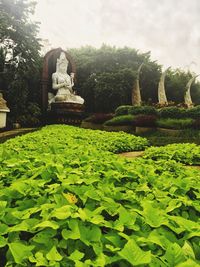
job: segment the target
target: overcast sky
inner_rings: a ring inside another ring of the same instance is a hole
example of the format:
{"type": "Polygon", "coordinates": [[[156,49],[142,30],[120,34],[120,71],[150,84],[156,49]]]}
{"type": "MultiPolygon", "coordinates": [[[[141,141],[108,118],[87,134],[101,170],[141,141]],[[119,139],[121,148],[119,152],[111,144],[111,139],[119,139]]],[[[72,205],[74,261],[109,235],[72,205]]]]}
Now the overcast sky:
{"type": "Polygon", "coordinates": [[[85,45],[91,45],[99,48],[103,43],[119,47],[128,46],[138,49],[142,52],[151,51],[152,59],[157,61],[165,67],[172,66],[173,68],[180,67],[186,70],[189,68],[191,71],[195,71],[200,75],[200,0],[37,0],[38,3],[36,8],[35,19],[41,22],[40,29],[40,37],[44,39],[48,39],[53,48],[60,47],[64,49],[74,47],[79,47],[85,45]]]}

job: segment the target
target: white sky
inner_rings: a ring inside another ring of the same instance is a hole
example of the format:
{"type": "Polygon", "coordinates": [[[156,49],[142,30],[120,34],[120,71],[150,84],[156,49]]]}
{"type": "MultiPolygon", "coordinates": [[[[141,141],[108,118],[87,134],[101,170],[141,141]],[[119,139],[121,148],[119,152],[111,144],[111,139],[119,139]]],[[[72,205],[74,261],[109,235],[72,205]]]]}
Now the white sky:
{"type": "Polygon", "coordinates": [[[88,45],[99,47],[104,43],[120,47],[127,46],[138,49],[142,52],[151,51],[152,59],[165,66],[165,67],[172,66],[173,68],[180,67],[185,70],[189,69],[200,74],[200,0],[36,0],[38,2],[34,19],[41,22],[40,29],[40,37],[44,39],[48,39],[53,48],[62,47],[63,49],[88,45]]]}

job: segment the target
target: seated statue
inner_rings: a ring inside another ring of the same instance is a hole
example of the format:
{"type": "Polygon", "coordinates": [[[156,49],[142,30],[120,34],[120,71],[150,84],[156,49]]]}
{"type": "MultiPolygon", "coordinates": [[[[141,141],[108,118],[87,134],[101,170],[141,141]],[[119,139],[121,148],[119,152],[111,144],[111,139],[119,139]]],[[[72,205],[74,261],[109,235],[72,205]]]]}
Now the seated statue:
{"type": "Polygon", "coordinates": [[[55,97],[51,94],[49,94],[49,104],[53,103],[54,102],[62,102],[75,103],[82,104],[84,103],[84,99],[79,96],[75,94],[72,88],[74,85],[74,80],[73,82],[74,77],[74,73],[71,73],[69,76],[67,72],[68,64],[68,60],[67,60],[64,52],[61,52],[60,56],[57,60],[56,68],[56,72],[52,74],[52,88],[57,91],[55,97]]]}

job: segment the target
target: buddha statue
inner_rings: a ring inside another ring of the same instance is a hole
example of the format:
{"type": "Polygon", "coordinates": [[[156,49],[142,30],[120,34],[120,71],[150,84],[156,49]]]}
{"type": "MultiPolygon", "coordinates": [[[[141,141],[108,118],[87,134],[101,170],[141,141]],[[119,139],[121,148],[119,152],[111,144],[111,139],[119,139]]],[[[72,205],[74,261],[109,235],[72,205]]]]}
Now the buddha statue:
{"type": "Polygon", "coordinates": [[[61,102],[84,104],[84,99],[79,96],[75,94],[72,88],[74,85],[74,73],[68,74],[67,72],[68,64],[69,64],[68,60],[67,60],[64,52],[61,52],[60,56],[57,60],[56,68],[56,72],[52,74],[52,88],[57,91],[55,96],[51,94],[49,94],[49,104],[55,102],[61,102]]]}

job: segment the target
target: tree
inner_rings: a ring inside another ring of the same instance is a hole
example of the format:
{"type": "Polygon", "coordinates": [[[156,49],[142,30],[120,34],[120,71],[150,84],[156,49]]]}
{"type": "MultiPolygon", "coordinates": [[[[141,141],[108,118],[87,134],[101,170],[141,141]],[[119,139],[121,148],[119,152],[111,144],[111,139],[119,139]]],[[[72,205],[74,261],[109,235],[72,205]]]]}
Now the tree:
{"type": "MultiPolygon", "coordinates": [[[[122,48],[117,48],[104,45],[99,49],[89,46],[69,50],[69,51],[76,61],[77,67],[77,86],[76,91],[85,99],[87,111],[92,112],[113,112],[116,107],[122,105],[131,105],[131,91],[137,75],[137,71],[139,66],[144,63],[140,73],[140,78],[141,96],[143,103],[158,103],[158,85],[161,74],[161,66],[155,61],[152,62],[150,52],[144,53],[140,53],[135,49],[126,47],[122,48]]],[[[172,101],[178,104],[183,102],[185,86],[192,74],[179,69],[171,70],[167,73],[165,82],[166,94],[169,101],[172,101]]],[[[192,84],[191,91],[192,98],[195,104],[200,104],[200,83],[196,81],[196,82],[192,84]]]]}
{"type": "MultiPolygon", "coordinates": [[[[182,103],[184,102],[184,98],[186,87],[186,85],[193,75],[193,74],[188,71],[189,72],[186,72],[180,69],[170,69],[167,74],[166,77],[166,94],[168,99],[178,104],[178,103],[182,103]]],[[[198,82],[194,82],[191,87],[191,95],[194,103],[196,104],[200,104],[200,83],[198,82]]]]}
{"type": "Polygon", "coordinates": [[[140,53],[135,49],[126,47],[122,48],[111,47],[104,44],[100,49],[98,49],[88,46],[77,49],[72,49],[69,51],[76,61],[77,67],[77,92],[85,99],[88,112],[113,112],[116,107],[120,105],[131,104],[131,92],[137,73],[138,68],[143,62],[145,65],[140,76],[141,80],[142,96],[143,100],[147,101],[151,97],[157,98],[156,93],[157,87],[156,83],[159,79],[161,67],[155,62],[151,62],[150,57],[150,52],[144,53],[140,53]]]}
{"type": "Polygon", "coordinates": [[[26,0],[0,0],[0,49],[0,85],[4,92],[5,97],[11,110],[11,119],[21,121],[21,118],[26,121],[25,117],[28,116],[29,121],[32,114],[34,117],[33,106],[34,104],[37,115],[39,113],[37,104],[39,95],[39,79],[41,63],[40,53],[39,55],[40,48],[39,39],[36,37],[38,32],[38,24],[30,20],[30,15],[34,13],[35,2],[26,0]],[[29,113],[29,105],[32,107],[29,113]]]}

